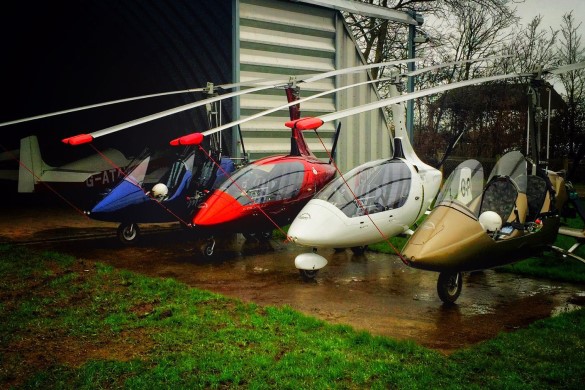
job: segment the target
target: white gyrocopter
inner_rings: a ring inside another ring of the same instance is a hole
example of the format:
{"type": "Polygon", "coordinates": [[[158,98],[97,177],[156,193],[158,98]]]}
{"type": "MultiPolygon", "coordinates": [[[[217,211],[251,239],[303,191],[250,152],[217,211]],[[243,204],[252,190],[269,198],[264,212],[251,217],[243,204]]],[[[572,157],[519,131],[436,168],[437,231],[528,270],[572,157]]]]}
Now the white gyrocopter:
{"type": "MultiPolygon", "coordinates": [[[[295,259],[295,266],[306,279],[314,278],[318,270],[327,265],[327,260],[316,252],[320,248],[359,248],[374,243],[383,241],[400,234],[412,234],[411,228],[425,212],[437,194],[441,183],[441,175],[439,171],[421,161],[413,150],[403,126],[396,126],[396,132],[394,154],[391,158],[368,162],[353,169],[327,185],[300,211],[288,230],[289,239],[300,245],[313,248],[312,252],[298,255],[295,259]]],[[[449,90],[477,84],[519,77],[534,77],[536,73],[514,73],[467,80],[430,88],[398,96],[320,117],[322,123],[335,120],[373,109],[449,90]]],[[[584,62],[564,66],[548,72],[557,74],[583,68],[584,62]]]]}

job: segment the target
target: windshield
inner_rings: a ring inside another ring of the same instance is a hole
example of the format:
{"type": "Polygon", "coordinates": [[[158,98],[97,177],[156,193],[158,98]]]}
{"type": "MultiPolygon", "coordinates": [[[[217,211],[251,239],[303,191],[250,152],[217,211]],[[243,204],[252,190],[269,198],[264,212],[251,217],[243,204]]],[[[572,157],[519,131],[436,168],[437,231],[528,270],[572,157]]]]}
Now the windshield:
{"type": "Polygon", "coordinates": [[[148,156],[139,163],[125,176],[123,180],[128,182],[139,187],[141,187],[144,181],[146,174],[150,161],[150,156],[148,156]]]}
{"type": "Polygon", "coordinates": [[[147,155],[144,159],[131,168],[124,180],[144,187],[149,190],[154,185],[158,183],[163,183],[171,190],[182,182],[181,180],[184,174],[193,170],[195,156],[193,150],[180,158],[171,150],[164,153],[155,155],[151,154],[147,155]]]}
{"type": "Polygon", "coordinates": [[[484,184],[484,177],[483,168],[480,162],[474,159],[470,159],[463,162],[456,167],[445,182],[437,198],[436,205],[448,203],[457,203],[470,209],[474,208],[473,201],[477,199],[481,196],[484,184]]]}
{"type": "Polygon", "coordinates": [[[371,214],[401,207],[405,202],[410,192],[411,180],[411,172],[407,164],[398,158],[390,160],[378,160],[358,167],[332,182],[317,194],[316,198],[329,202],[338,208],[348,217],[358,217],[366,213],[371,214]]]}
{"type": "Polygon", "coordinates": [[[247,205],[253,203],[264,203],[274,201],[290,199],[297,196],[302,185],[305,173],[304,166],[300,161],[289,162],[276,164],[257,165],[252,164],[240,169],[237,173],[233,175],[233,180],[227,180],[221,185],[220,190],[224,191],[236,199],[241,205],[247,205]]]}

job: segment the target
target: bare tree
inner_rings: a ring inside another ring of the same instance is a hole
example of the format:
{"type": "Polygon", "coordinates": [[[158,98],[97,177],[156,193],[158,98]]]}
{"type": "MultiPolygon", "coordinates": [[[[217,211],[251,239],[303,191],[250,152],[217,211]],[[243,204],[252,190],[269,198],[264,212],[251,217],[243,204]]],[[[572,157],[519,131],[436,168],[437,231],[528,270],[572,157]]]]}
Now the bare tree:
{"type": "MultiPolygon", "coordinates": [[[[568,155],[574,159],[573,169],[570,173],[571,177],[575,172],[576,167],[585,155],[585,70],[576,70],[559,75],[565,91],[565,98],[567,105],[567,114],[565,118],[566,139],[565,144],[567,145],[568,155]]],[[[557,61],[561,65],[578,62],[585,60],[585,49],[581,43],[581,35],[577,32],[581,24],[576,22],[572,12],[563,15],[560,32],[559,48],[557,54],[557,61]]]]}
{"type": "MultiPolygon", "coordinates": [[[[540,67],[548,68],[555,65],[577,62],[583,59],[583,49],[577,31],[578,25],[571,13],[564,16],[561,31],[542,27],[542,16],[537,16],[524,27],[518,29],[514,6],[518,0],[359,0],[371,4],[405,11],[413,9],[424,16],[426,23],[417,30],[432,37],[429,42],[417,47],[417,55],[425,58],[423,66],[454,61],[477,59],[496,54],[510,54],[514,58],[486,63],[478,62],[455,66],[419,75],[416,80],[416,89],[494,74],[534,71],[540,67]]],[[[501,153],[514,146],[519,147],[526,142],[525,87],[517,86],[514,97],[504,92],[503,96],[496,96],[497,107],[486,99],[480,99],[467,108],[458,103],[441,111],[442,96],[430,96],[416,100],[415,144],[421,156],[430,156],[430,160],[438,158],[437,149],[443,150],[465,130],[467,139],[464,153],[480,155],[501,153]],[[489,108],[481,104],[492,104],[489,108]]],[[[347,14],[346,19],[356,37],[365,58],[370,62],[381,62],[391,58],[406,58],[407,26],[379,19],[347,14]]],[[[557,141],[556,152],[569,151],[574,155],[585,156],[585,102],[585,78],[583,72],[572,72],[562,78],[570,111],[566,121],[566,137],[557,141]]],[[[452,95],[451,99],[457,98],[466,103],[473,101],[462,92],[459,97],[452,95]]],[[[380,69],[373,77],[396,70],[380,69]]],[[[386,97],[387,89],[380,84],[380,94],[386,97]]],[[[518,83],[522,80],[509,80],[509,84],[518,83]]]]}

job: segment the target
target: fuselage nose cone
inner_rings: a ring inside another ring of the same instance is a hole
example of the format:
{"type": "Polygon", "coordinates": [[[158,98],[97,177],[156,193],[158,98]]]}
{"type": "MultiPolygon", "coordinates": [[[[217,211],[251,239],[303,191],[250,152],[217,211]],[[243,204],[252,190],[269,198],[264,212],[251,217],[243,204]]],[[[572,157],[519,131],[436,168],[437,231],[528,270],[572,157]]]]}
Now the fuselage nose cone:
{"type": "Polygon", "coordinates": [[[216,190],[210,196],[199,208],[193,219],[193,224],[200,226],[212,226],[232,221],[241,216],[243,206],[233,197],[225,192],[216,190]]]}

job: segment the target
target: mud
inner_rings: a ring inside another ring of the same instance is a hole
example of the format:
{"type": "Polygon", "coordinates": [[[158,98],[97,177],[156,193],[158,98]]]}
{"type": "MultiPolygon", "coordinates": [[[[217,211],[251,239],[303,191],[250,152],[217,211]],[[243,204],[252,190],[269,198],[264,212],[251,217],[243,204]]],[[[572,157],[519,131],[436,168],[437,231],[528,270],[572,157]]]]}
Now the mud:
{"type": "Polygon", "coordinates": [[[536,320],[579,308],[585,298],[585,286],[522,277],[490,270],[465,276],[463,291],[456,305],[449,307],[442,304],[435,292],[437,274],[413,269],[406,266],[395,256],[368,252],[358,256],[349,251],[335,252],[331,250],[319,251],[329,260],[329,265],[321,270],[314,281],[306,282],[294,267],[294,257],[307,250],[274,238],[266,243],[238,235],[218,240],[214,258],[203,256],[201,248],[206,242],[174,225],[155,225],[141,226],[143,236],[136,246],[126,246],[118,242],[115,236],[116,224],[94,222],[68,210],[43,210],[36,214],[32,211],[6,210],[0,221],[0,242],[28,242],[32,247],[59,251],[151,276],[173,278],[192,286],[261,305],[287,305],[306,314],[337,324],[344,324],[379,335],[412,340],[424,346],[448,353],[494,337],[499,333],[524,328],[536,320]]]}

